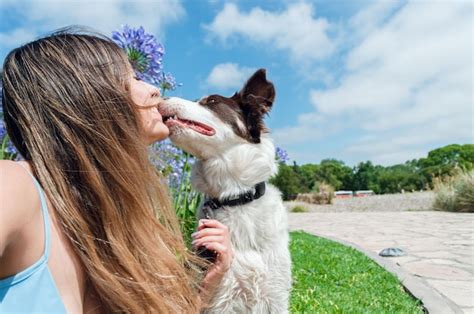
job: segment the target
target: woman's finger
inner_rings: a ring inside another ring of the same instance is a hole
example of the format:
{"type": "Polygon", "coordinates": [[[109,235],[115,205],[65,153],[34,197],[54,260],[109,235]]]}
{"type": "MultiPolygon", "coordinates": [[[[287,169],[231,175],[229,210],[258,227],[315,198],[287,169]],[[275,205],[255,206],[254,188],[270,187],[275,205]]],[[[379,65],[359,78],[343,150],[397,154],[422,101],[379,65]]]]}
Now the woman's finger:
{"type": "Polygon", "coordinates": [[[216,242],[223,244],[225,239],[223,236],[208,236],[192,241],[192,245],[196,247],[202,246],[203,243],[207,243],[216,242]]]}
{"type": "Polygon", "coordinates": [[[223,224],[217,220],[213,219],[201,219],[199,222],[198,230],[200,230],[203,228],[208,228],[208,227],[221,229],[225,231],[228,231],[228,227],[223,224]]]}
{"type": "Polygon", "coordinates": [[[222,260],[225,261],[230,260],[231,254],[231,250],[226,246],[220,243],[216,242],[208,242],[210,243],[205,243],[204,245],[208,250],[212,250],[216,252],[218,255],[218,260],[222,260]]]}
{"type": "Polygon", "coordinates": [[[215,235],[223,235],[224,233],[225,232],[221,229],[211,228],[206,228],[194,233],[191,235],[194,239],[198,239],[206,236],[215,235]]]}

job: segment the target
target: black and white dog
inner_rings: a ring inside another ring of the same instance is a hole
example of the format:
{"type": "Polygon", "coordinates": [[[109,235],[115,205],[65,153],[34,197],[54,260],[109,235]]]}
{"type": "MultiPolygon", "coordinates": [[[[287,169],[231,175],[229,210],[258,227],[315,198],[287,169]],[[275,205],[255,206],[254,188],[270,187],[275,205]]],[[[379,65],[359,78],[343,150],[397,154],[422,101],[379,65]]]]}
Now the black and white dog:
{"type": "Polygon", "coordinates": [[[268,179],[277,172],[277,165],[275,161],[275,149],[263,122],[264,115],[270,111],[275,97],[275,90],[273,84],[266,80],[266,71],[260,68],[247,82],[241,91],[228,98],[218,95],[211,95],[194,102],[178,98],[170,98],[160,105],[159,111],[170,130],[170,138],[175,144],[198,158],[192,170],[192,183],[194,188],[206,195],[207,200],[199,213],[199,218],[204,218],[210,214],[229,227],[235,254],[233,263],[211,303],[208,313],[287,313],[291,281],[291,262],[288,245],[289,237],[288,232],[287,213],[281,199],[280,192],[274,187],[267,183],[268,179]]]}

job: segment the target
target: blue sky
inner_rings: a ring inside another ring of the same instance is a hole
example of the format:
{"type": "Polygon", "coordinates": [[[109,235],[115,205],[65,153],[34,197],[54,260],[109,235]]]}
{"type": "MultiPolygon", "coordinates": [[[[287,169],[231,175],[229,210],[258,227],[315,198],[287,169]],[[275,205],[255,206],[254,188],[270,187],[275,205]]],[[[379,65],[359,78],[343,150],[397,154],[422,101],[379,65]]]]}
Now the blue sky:
{"type": "Polygon", "coordinates": [[[286,0],[246,1],[194,0],[182,1],[160,0],[104,0],[100,1],[76,0],[1,0],[0,5],[0,56],[1,62],[11,49],[61,27],[73,24],[89,26],[107,35],[124,24],[144,27],[159,38],[166,50],[164,61],[165,70],[173,73],[183,86],[171,94],[193,100],[209,93],[229,95],[238,90],[253,71],[259,68],[266,68],[268,77],[276,85],[277,99],[267,121],[276,144],[289,152],[290,159],[299,163],[318,162],[325,158],[336,158],[351,166],[361,161],[370,160],[378,164],[390,165],[425,156],[429,150],[448,144],[473,142],[473,4],[469,1],[364,1],[360,0],[292,1],[286,0]]]}

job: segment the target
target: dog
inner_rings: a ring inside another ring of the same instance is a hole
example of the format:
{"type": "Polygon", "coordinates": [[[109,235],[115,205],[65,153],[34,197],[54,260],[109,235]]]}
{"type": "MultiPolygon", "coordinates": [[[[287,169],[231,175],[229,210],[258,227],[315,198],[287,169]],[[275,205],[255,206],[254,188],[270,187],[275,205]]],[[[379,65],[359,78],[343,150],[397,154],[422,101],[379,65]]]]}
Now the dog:
{"type": "Polygon", "coordinates": [[[178,98],[168,98],[158,107],[164,122],[170,130],[170,138],[174,144],[195,156],[197,160],[192,168],[191,181],[194,188],[207,196],[207,200],[198,212],[198,218],[213,217],[228,226],[235,255],[231,268],[226,274],[205,313],[287,313],[292,280],[287,215],[279,190],[267,182],[277,171],[277,164],[275,160],[275,148],[262,119],[271,110],[275,97],[275,89],[273,84],[266,79],[266,70],[260,69],[251,76],[240,91],[229,98],[218,95],[211,95],[194,102],[178,98]]]}

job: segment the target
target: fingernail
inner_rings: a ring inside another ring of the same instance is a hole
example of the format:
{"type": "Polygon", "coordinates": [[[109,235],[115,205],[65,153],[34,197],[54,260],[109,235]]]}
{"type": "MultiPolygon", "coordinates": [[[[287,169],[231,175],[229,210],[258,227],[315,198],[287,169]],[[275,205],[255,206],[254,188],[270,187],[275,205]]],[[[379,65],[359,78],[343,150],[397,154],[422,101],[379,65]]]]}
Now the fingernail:
{"type": "Polygon", "coordinates": [[[195,232],[190,235],[193,237],[193,238],[197,236],[199,233],[200,232],[195,232]]]}

